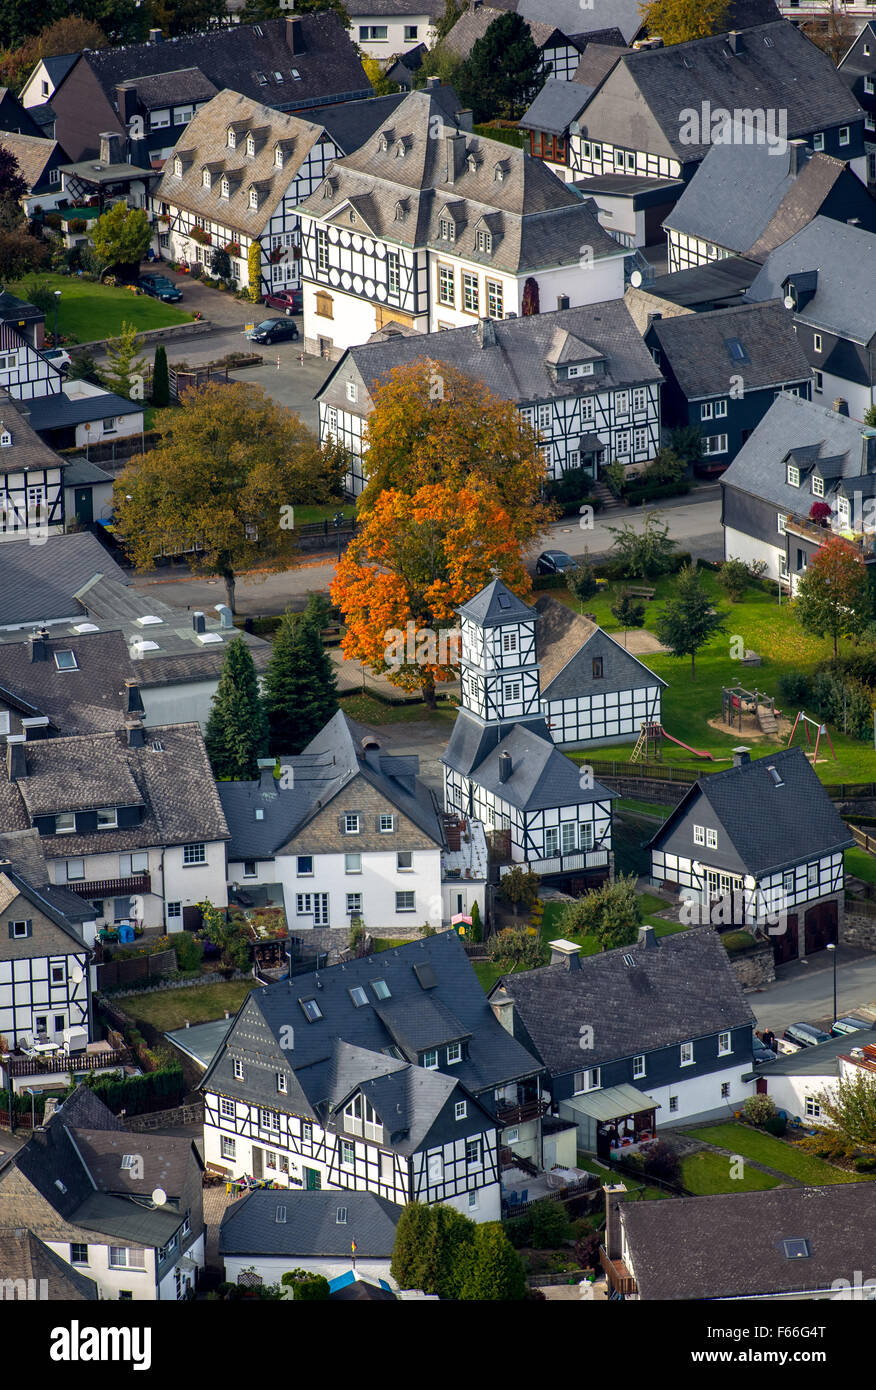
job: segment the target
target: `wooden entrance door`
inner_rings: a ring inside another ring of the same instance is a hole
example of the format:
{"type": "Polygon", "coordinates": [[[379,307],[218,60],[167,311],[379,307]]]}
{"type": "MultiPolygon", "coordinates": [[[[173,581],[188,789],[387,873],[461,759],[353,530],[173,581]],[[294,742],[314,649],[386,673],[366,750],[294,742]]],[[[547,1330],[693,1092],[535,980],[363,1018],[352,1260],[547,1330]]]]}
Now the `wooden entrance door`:
{"type": "Polygon", "coordinates": [[[304,1167],[305,1183],[306,1190],[321,1190],[321,1175],[319,1171],[308,1167],[304,1167]]]}
{"type": "Polygon", "coordinates": [[[772,936],[774,956],[774,963],[778,965],[798,958],[798,914],[788,914],[786,932],[772,936]]]}
{"type": "Polygon", "coordinates": [[[804,917],[805,949],[806,955],[825,949],[829,943],[836,944],[838,931],[838,916],[837,903],[833,901],[820,904],[807,910],[804,917]]]}

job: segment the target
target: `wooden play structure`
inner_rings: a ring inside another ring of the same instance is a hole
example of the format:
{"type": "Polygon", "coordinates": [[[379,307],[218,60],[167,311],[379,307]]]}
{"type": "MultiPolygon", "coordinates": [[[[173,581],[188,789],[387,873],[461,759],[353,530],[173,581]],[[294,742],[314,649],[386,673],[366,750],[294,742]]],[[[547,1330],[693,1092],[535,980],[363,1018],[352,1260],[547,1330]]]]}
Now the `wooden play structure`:
{"type": "Polygon", "coordinates": [[[835,761],[838,761],[836,753],[826,725],[806,715],[803,711],[799,711],[795,719],[788,742],[787,746],[791,748],[798,725],[802,723],[806,733],[807,749],[812,746],[810,731],[810,726],[816,730],[814,749],[811,753],[807,751],[806,756],[811,758],[813,764],[817,762],[820,739],[823,734],[826,738],[835,761]]]}
{"type": "Polygon", "coordinates": [[[781,716],[781,711],[776,709],[774,698],[756,689],[750,691],[738,684],[733,687],[722,687],[722,722],[732,728],[735,724],[739,732],[743,731],[743,720],[748,717],[763,734],[774,735],[778,732],[778,720],[781,716]]]}
{"type": "Polygon", "coordinates": [[[683,748],[694,756],[713,761],[712,754],[706,751],[696,750],[668,733],[660,723],[654,721],[641,724],[639,737],[630,757],[629,762],[635,762],[641,759],[646,761],[662,759],[662,740],[665,739],[683,748]]]}

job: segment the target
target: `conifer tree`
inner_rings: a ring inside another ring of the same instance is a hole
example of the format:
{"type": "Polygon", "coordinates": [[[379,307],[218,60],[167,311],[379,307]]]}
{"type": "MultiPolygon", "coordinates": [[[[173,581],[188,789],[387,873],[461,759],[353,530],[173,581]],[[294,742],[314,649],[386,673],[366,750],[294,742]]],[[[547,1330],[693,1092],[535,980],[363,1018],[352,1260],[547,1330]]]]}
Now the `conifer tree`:
{"type": "Polygon", "coordinates": [[[522,1300],[525,1292],[525,1276],[522,1261],[508,1239],[499,1222],[489,1222],[476,1225],[466,1264],[466,1271],[458,1297],[468,1301],[495,1301],[522,1300]]]}
{"type": "Polygon", "coordinates": [[[335,675],[329,655],[322,642],[321,630],[324,625],[324,602],[311,594],[305,613],[298,615],[286,611],[276,634],[264,682],[264,697],[270,732],[270,751],[281,754],[299,753],[338,709],[335,675]]]}
{"type": "Polygon", "coordinates": [[[166,348],[160,343],[155,350],[152,381],[152,404],[156,407],[167,407],[170,403],[168,366],[166,348]]]}
{"type": "Polygon", "coordinates": [[[206,728],[205,743],[214,776],[221,780],[249,780],[258,777],[258,759],[267,754],[268,736],[267,720],[260,695],[253,659],[242,638],[236,636],[228,646],[225,660],[206,728]]]}

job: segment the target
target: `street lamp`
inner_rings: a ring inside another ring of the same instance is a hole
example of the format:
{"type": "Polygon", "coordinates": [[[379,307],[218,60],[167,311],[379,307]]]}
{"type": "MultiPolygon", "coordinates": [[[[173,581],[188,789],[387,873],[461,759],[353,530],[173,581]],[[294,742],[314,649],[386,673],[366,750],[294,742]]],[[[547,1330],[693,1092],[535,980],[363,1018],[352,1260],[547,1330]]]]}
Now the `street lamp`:
{"type": "MultiPolygon", "coordinates": [[[[35,1097],[36,1093],[34,1089],[27,1087],[25,1089],[26,1093],[31,1094],[32,1104],[32,1134],[35,1129],[35,1097]]],[[[10,1107],[11,1105],[11,1095],[10,1097],[10,1107]]]]}
{"type": "Polygon", "coordinates": [[[826,949],[832,953],[833,961],[833,1014],[832,1019],[834,1023],[837,1018],[837,946],[833,943],[828,943],[826,949]]]}
{"type": "Polygon", "coordinates": [[[337,556],[339,562],[341,558],[341,531],[345,518],[343,512],[337,512],[333,518],[333,523],[336,529],[337,535],[337,556]]]}
{"type": "Polygon", "coordinates": [[[61,290],[54,291],[55,305],[55,319],[54,342],[54,347],[57,348],[60,346],[59,337],[59,306],[61,295],[61,290]]]}

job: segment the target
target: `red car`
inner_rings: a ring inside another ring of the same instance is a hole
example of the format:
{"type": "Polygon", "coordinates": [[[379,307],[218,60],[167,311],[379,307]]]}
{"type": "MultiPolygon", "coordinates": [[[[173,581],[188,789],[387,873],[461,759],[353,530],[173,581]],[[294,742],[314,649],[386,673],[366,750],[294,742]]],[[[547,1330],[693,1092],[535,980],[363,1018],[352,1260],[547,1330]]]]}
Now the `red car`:
{"type": "Polygon", "coordinates": [[[303,313],[303,291],[300,289],[286,290],[264,296],[263,303],[270,308],[282,310],[288,315],[303,313]]]}

